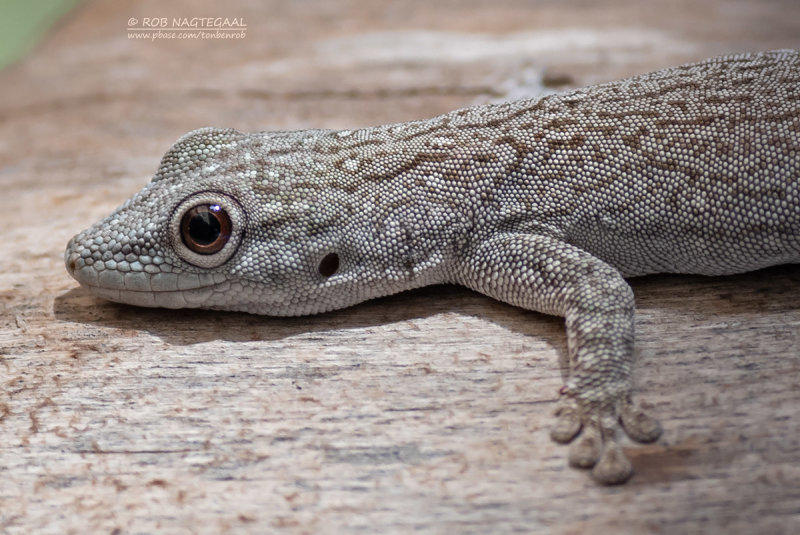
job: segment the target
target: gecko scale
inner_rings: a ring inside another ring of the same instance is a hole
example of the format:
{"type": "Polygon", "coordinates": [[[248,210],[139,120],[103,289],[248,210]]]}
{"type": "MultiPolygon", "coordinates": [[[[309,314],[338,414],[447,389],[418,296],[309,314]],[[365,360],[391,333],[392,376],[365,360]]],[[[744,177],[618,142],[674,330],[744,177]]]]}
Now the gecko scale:
{"type": "Polygon", "coordinates": [[[317,130],[245,133],[230,129],[203,128],[183,135],[165,155],[152,182],[109,216],[71,239],[64,254],[68,272],[93,294],[113,301],[151,307],[196,307],[281,316],[312,314],[345,307],[368,299],[435,283],[456,283],[519,307],[565,317],[570,371],[561,393],[553,439],[573,443],[568,454],[571,465],[588,468],[601,483],[623,483],[633,471],[616,438],[619,424],[634,441],[657,440],[662,428],[631,401],[634,330],[634,296],[624,278],[653,273],[733,274],[777,264],[800,262],[800,53],[784,50],[717,58],[544,98],[466,108],[427,120],[345,131],[317,130]]]}

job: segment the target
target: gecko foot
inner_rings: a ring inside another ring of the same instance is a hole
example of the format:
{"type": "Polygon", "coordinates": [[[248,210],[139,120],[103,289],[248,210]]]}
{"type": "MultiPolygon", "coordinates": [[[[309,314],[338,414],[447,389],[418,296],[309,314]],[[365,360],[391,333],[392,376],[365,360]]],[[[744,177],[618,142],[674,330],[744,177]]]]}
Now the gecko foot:
{"type": "Polygon", "coordinates": [[[556,410],[557,422],[551,433],[551,437],[555,442],[564,443],[571,442],[569,453],[569,464],[575,468],[592,469],[592,477],[600,483],[609,485],[623,483],[629,479],[633,472],[632,465],[625,456],[616,438],[616,430],[619,423],[630,438],[638,442],[652,442],[660,436],[662,430],[659,422],[645,413],[633,404],[629,397],[615,404],[603,407],[591,406],[583,408],[574,398],[563,395],[556,410]]]}

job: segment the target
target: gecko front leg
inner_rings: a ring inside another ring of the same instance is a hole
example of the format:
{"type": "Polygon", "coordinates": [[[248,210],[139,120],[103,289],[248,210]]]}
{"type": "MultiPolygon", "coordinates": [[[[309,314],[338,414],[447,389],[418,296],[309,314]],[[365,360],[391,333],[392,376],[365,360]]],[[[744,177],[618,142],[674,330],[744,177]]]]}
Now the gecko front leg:
{"type": "Polygon", "coordinates": [[[516,306],[565,317],[568,342],[569,374],[556,412],[558,421],[550,436],[558,442],[574,441],[570,449],[570,465],[592,469],[592,477],[605,484],[623,483],[632,475],[632,468],[622,451],[615,435],[620,423],[630,437],[640,443],[656,440],[662,431],[659,424],[633,405],[631,398],[631,375],[634,333],[634,297],[631,289],[617,270],[601,260],[578,248],[555,238],[534,234],[500,233],[482,242],[464,256],[458,270],[459,282],[480,292],[516,306]]]}

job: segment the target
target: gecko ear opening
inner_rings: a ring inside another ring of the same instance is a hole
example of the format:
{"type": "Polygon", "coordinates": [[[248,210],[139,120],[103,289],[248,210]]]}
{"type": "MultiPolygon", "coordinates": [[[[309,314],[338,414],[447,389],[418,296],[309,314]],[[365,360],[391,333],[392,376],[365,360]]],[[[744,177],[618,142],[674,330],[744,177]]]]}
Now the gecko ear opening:
{"type": "Polygon", "coordinates": [[[328,253],[320,262],[318,268],[319,273],[324,277],[328,278],[335,274],[338,271],[340,263],[339,257],[337,253],[328,253]]]}

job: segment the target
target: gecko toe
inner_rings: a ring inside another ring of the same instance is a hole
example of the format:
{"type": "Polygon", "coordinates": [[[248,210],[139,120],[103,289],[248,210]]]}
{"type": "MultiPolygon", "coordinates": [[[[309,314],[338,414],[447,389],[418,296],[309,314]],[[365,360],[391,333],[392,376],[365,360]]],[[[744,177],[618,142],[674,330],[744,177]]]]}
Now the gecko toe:
{"type": "Polygon", "coordinates": [[[591,426],[587,426],[576,440],[570,445],[568,458],[570,466],[587,469],[595,466],[599,459],[603,450],[603,443],[601,435],[596,427],[591,426]]]}
{"type": "Polygon", "coordinates": [[[555,413],[557,420],[555,425],[551,430],[550,436],[554,441],[562,444],[571,442],[580,432],[582,427],[581,412],[574,400],[563,396],[559,401],[555,413]]]}
{"type": "Polygon", "coordinates": [[[641,409],[632,403],[630,398],[621,403],[619,418],[622,426],[626,433],[632,440],[642,443],[649,443],[658,439],[662,432],[662,427],[658,420],[648,415],[641,409]]]}
{"type": "Polygon", "coordinates": [[[633,469],[629,460],[627,459],[618,443],[614,440],[607,440],[604,445],[602,454],[592,470],[591,474],[594,479],[600,483],[606,485],[612,485],[625,483],[630,478],[633,473],[633,469]]]}

